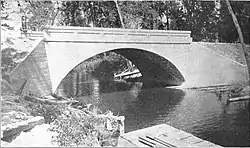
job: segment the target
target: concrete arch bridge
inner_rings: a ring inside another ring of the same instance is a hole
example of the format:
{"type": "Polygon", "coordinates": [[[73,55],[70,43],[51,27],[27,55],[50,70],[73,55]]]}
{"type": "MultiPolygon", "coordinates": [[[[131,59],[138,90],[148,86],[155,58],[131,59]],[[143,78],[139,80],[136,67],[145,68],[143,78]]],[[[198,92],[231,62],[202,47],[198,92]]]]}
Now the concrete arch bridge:
{"type": "Polygon", "coordinates": [[[235,83],[239,81],[246,81],[246,67],[221,56],[198,44],[192,42],[190,35],[191,31],[170,31],[148,30],[111,29],[103,28],[66,27],[50,27],[45,29],[44,34],[42,39],[37,41],[32,52],[10,73],[10,80],[12,87],[16,90],[23,88],[23,93],[32,93],[42,95],[47,95],[55,91],[62,80],[72,69],[85,60],[98,54],[109,51],[115,52],[130,60],[133,64],[137,66],[145,79],[152,79],[164,86],[198,87],[203,86],[208,86],[229,83],[235,83]]]}

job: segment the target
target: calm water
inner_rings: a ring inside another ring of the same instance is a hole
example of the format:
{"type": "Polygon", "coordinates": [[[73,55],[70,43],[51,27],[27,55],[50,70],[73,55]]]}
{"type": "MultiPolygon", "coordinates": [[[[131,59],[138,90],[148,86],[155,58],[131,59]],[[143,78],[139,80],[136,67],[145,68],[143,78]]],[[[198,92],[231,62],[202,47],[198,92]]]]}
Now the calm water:
{"type": "Polygon", "coordinates": [[[249,102],[237,102],[226,105],[226,101],[223,99],[219,101],[215,94],[202,91],[173,89],[167,88],[148,88],[142,83],[129,83],[109,81],[97,81],[99,80],[84,81],[88,78],[81,76],[76,76],[72,75],[65,84],[58,89],[60,94],[64,94],[66,96],[75,96],[77,99],[87,103],[92,103],[97,105],[103,111],[108,110],[113,111],[115,115],[119,114],[125,116],[125,131],[127,132],[159,124],[165,123],[185,131],[193,134],[198,137],[223,146],[250,146],[249,131],[249,102]]]}

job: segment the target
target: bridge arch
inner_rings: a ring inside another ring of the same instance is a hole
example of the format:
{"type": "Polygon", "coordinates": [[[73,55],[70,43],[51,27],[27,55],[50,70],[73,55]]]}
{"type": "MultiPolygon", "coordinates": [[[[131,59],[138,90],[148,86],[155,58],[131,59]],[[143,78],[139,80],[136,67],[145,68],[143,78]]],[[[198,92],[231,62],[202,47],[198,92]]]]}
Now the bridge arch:
{"type": "MultiPolygon", "coordinates": [[[[165,69],[167,74],[174,76],[174,80],[178,79],[183,81],[182,76],[178,77],[178,71],[185,77],[185,82],[180,86],[186,88],[209,86],[221,84],[237,83],[240,82],[245,83],[248,79],[246,72],[246,67],[226,58],[223,58],[218,54],[209,50],[210,46],[202,43],[193,43],[190,35],[191,31],[136,30],[127,29],[76,27],[64,27],[48,27],[44,29],[44,38],[40,40],[35,44],[34,49],[10,74],[10,83],[14,90],[22,90],[22,94],[30,93],[41,95],[48,95],[55,91],[60,82],[67,74],[72,69],[86,59],[95,55],[101,53],[111,50],[116,50],[122,54],[126,55],[129,52],[122,53],[123,50],[136,49],[150,52],[160,56],[151,56],[144,58],[146,63],[151,59],[161,59],[161,57],[167,59],[160,62],[156,62],[154,67],[158,68],[165,69]],[[169,70],[170,67],[176,68],[179,71],[169,70]]],[[[221,46],[217,44],[213,46],[221,46]]],[[[143,68],[147,72],[147,68],[143,68]]]]}
{"type": "Polygon", "coordinates": [[[117,48],[113,48],[105,50],[101,52],[97,52],[96,54],[85,57],[83,59],[79,59],[79,61],[75,63],[75,65],[64,74],[61,78],[59,82],[54,91],[56,91],[58,88],[63,79],[75,68],[81,64],[88,59],[99,54],[111,51],[116,53],[124,57],[132,62],[140,71],[143,79],[153,81],[157,83],[157,85],[166,86],[177,86],[182,84],[185,80],[183,76],[176,66],[170,61],[156,52],[145,49],[133,47],[115,47],[117,48]]]}

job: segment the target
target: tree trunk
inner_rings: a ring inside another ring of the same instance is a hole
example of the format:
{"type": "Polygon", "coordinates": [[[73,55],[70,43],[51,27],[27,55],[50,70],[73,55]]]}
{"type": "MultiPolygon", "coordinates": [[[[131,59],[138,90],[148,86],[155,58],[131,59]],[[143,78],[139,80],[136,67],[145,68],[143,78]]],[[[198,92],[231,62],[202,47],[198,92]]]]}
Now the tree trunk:
{"type": "MultiPolygon", "coordinates": [[[[59,12],[59,6],[58,7],[56,13],[53,17],[52,21],[51,26],[53,26],[56,18],[59,12]]],[[[57,2],[56,2],[58,6],[59,4],[58,5],[58,0],[57,2]]]]}
{"type": "Polygon", "coordinates": [[[116,5],[119,16],[121,24],[123,29],[125,29],[125,28],[122,17],[121,12],[119,6],[117,2],[117,0],[114,0],[114,1],[116,5]]]}
{"type": "MultiPolygon", "coordinates": [[[[248,78],[249,80],[250,73],[249,75],[250,69],[250,58],[248,58],[248,52],[245,46],[243,35],[239,24],[237,19],[234,13],[230,4],[229,0],[225,0],[230,14],[231,14],[233,21],[238,33],[241,45],[242,45],[242,50],[240,51],[241,55],[241,57],[243,60],[244,64],[247,64],[248,69],[247,67],[248,78]]],[[[248,82],[249,84],[250,82],[250,81],[248,82]]]]}

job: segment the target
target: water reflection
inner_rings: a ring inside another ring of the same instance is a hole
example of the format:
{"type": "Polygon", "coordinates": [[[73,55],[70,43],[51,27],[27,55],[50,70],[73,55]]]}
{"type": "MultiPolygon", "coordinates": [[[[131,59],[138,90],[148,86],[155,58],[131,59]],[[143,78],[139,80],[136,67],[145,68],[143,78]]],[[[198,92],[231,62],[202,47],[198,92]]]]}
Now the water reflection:
{"type": "Polygon", "coordinates": [[[128,132],[134,130],[139,129],[158,124],[166,123],[175,127],[191,133],[196,136],[224,146],[250,146],[249,139],[249,102],[237,102],[227,105],[224,98],[219,99],[214,93],[204,91],[169,89],[171,88],[149,88],[143,83],[139,83],[133,82],[129,83],[112,81],[99,81],[89,75],[79,74],[70,74],[68,78],[63,81],[57,91],[67,97],[76,97],[76,99],[86,103],[91,103],[96,105],[103,111],[109,110],[117,114],[125,116],[125,131],[128,132]]]}
{"type": "Polygon", "coordinates": [[[128,107],[121,113],[126,115],[126,120],[125,125],[126,123],[125,131],[131,131],[137,129],[144,128],[149,126],[158,124],[163,123],[162,121],[158,119],[168,115],[180,102],[183,98],[185,94],[182,90],[165,88],[158,88],[153,89],[147,89],[140,91],[139,96],[138,94],[137,100],[128,105],[128,107]]]}

